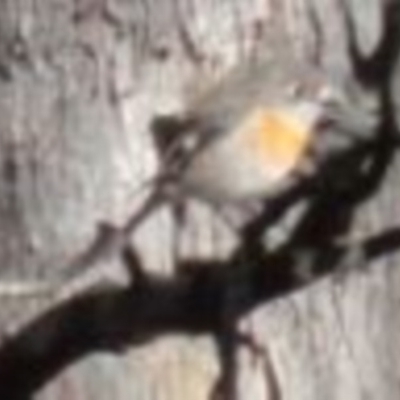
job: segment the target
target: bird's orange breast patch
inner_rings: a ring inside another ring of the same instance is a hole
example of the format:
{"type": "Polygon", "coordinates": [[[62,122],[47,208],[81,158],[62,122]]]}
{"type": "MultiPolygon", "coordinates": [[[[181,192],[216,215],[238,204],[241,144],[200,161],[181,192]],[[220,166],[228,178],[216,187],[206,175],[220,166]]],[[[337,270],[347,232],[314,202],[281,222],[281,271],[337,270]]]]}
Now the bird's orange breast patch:
{"type": "Polygon", "coordinates": [[[246,141],[250,140],[249,145],[253,148],[255,154],[265,160],[268,164],[272,164],[276,163],[276,167],[289,167],[297,163],[310,143],[311,137],[310,127],[306,126],[293,116],[287,112],[279,110],[259,110],[250,117],[250,125],[246,128],[250,130],[246,133],[246,141]]]}

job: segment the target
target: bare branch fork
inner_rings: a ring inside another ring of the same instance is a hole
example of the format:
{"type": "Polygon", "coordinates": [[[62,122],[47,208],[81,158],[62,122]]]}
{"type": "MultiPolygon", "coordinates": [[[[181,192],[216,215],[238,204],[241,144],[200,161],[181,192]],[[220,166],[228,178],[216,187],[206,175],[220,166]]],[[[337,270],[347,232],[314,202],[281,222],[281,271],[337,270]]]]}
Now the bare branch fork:
{"type": "MultiPolygon", "coordinates": [[[[234,327],[237,320],[247,314],[258,305],[302,287],[309,282],[300,281],[296,269],[298,250],[314,243],[315,250],[323,253],[324,264],[319,262],[313,280],[335,271],[339,261],[347,249],[347,244],[331,242],[327,237],[325,243],[315,242],[315,232],[307,230],[311,219],[316,224],[326,225],[324,217],[334,218],[332,212],[342,214],[346,209],[350,200],[350,208],[375,192],[388,166],[380,158],[382,146],[375,145],[360,146],[339,156],[335,162],[341,163],[350,160],[354,160],[356,155],[372,158],[372,168],[354,180],[362,182],[352,189],[358,196],[343,196],[343,191],[331,199],[332,193],[322,193],[315,179],[293,189],[267,209],[261,220],[257,219],[243,229],[243,241],[228,261],[224,263],[189,261],[180,269],[186,271],[186,275],[171,279],[164,279],[145,272],[133,248],[125,247],[123,253],[124,260],[134,272],[132,284],[129,288],[105,288],[92,293],[83,293],[57,306],[26,326],[0,348],[0,397],[10,399],[26,399],[68,365],[92,351],[122,351],[128,346],[140,345],[168,332],[183,332],[189,335],[212,334],[225,346],[227,336],[231,335],[234,343],[240,343],[240,334],[228,330],[228,326],[234,327]],[[288,242],[272,253],[268,253],[260,244],[261,235],[266,222],[274,220],[273,212],[286,209],[300,196],[309,196],[311,202],[309,214],[288,242]],[[321,204],[330,205],[321,216],[318,211],[321,204]],[[232,294],[232,304],[227,304],[227,292],[232,294]],[[229,326],[226,322],[227,316],[231,319],[229,326]],[[328,196],[331,202],[324,203],[328,196]],[[39,349],[35,344],[42,343],[39,349]]],[[[391,251],[397,250],[400,244],[400,228],[359,243],[368,261],[391,251]]],[[[127,221],[115,247],[111,246],[112,252],[124,247],[126,236],[156,203],[155,199],[127,221]]],[[[229,379],[236,375],[231,364],[228,369],[223,369],[215,387],[215,393],[229,385],[229,379]]],[[[279,394],[279,387],[269,364],[264,367],[270,390],[279,394]]],[[[220,353],[223,367],[232,357],[232,352],[220,353]]]]}
{"type": "MultiPolygon", "coordinates": [[[[299,279],[297,254],[310,251],[314,257],[312,282],[336,271],[348,249],[348,244],[334,240],[348,231],[355,207],[376,193],[392,163],[397,146],[398,134],[390,90],[390,83],[400,44],[400,7],[396,1],[387,0],[383,7],[384,31],[380,44],[370,57],[361,57],[355,38],[355,30],[347,8],[343,8],[348,35],[349,53],[356,81],[362,86],[374,90],[380,98],[380,109],[375,138],[369,143],[358,144],[327,162],[315,177],[301,183],[268,206],[263,214],[243,228],[240,234],[243,239],[227,261],[203,263],[195,260],[186,262],[180,269],[186,271],[184,275],[168,279],[145,272],[133,247],[127,246],[131,232],[153,211],[167,199],[156,192],[151,195],[141,210],[130,217],[122,227],[116,229],[103,226],[93,244],[72,263],[72,267],[90,264],[120,252],[132,271],[132,285],[127,288],[104,288],[92,293],[88,291],[58,305],[24,327],[14,336],[5,341],[0,350],[0,397],[6,399],[28,399],[67,366],[94,351],[123,351],[128,346],[140,345],[166,333],[181,332],[190,335],[211,334],[220,339],[222,372],[218,384],[235,375],[231,349],[224,352],[226,335],[232,334],[236,321],[259,305],[303,287],[310,282],[299,279]],[[309,202],[308,210],[288,240],[273,252],[267,252],[261,244],[262,232],[277,220],[282,213],[299,198],[306,198],[309,202]],[[327,174],[343,163],[349,176],[341,187],[330,187],[325,180],[327,174]],[[328,224],[332,230],[325,230],[328,224]]],[[[358,241],[366,262],[400,249],[400,228],[358,241]]],[[[266,359],[269,355],[237,334],[237,343],[246,343],[266,359]]],[[[266,364],[265,368],[269,382],[275,382],[266,364]]],[[[279,384],[275,389],[274,400],[280,400],[279,384]]]]}

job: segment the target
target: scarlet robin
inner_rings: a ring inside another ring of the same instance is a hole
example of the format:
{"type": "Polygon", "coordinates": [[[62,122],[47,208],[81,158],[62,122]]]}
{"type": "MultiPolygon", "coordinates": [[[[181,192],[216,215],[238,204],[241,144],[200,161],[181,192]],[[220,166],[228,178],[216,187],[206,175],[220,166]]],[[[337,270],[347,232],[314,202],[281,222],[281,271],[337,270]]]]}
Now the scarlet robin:
{"type": "Polygon", "coordinates": [[[152,129],[164,163],[162,174],[173,169],[180,188],[184,193],[216,203],[237,202],[264,198],[275,194],[292,177],[309,170],[311,166],[315,166],[315,149],[322,149],[321,142],[325,140],[321,133],[334,118],[332,112],[340,109],[343,98],[321,76],[295,81],[283,82],[279,79],[273,83],[261,81],[262,71],[258,68],[230,76],[220,84],[194,99],[182,114],[173,116],[159,116],[153,120],[152,129]]]}

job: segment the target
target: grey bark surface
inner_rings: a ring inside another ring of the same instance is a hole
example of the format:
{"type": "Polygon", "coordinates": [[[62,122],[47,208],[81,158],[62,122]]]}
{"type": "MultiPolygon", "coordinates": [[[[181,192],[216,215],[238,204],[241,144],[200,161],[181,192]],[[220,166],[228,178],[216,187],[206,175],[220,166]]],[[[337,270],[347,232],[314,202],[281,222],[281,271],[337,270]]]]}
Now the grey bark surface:
{"type": "MultiPolygon", "coordinates": [[[[321,41],[323,65],[339,80],[350,68],[346,45],[346,35],[337,0],[287,0],[283,1],[199,0],[0,0],[0,240],[0,282],[56,280],[67,260],[86,246],[94,236],[99,221],[121,223],[138,205],[142,196],[136,193],[143,181],[156,172],[157,160],[148,130],[149,121],[154,113],[180,109],[195,86],[201,85],[212,75],[215,79],[256,49],[257,24],[275,19],[278,11],[282,21],[281,29],[290,34],[294,52],[309,53],[321,41]],[[310,3],[319,22],[317,30],[310,19],[310,3]]],[[[329,277],[298,292],[255,309],[240,323],[269,348],[284,400],[335,399],[398,399],[400,395],[400,282],[399,255],[391,254],[337,281],[329,277]]],[[[94,354],[69,367],[38,393],[36,399],[116,399],[207,399],[219,369],[213,341],[209,336],[170,335],[130,349],[121,354],[94,354]]],[[[400,220],[399,160],[393,164],[377,194],[358,208],[353,231],[364,236],[399,226],[400,220]]],[[[224,257],[232,246],[233,236],[216,220],[211,210],[193,203],[187,229],[182,234],[183,252],[203,258],[224,257]]],[[[147,269],[171,276],[174,266],[171,251],[174,239],[170,213],[164,210],[153,217],[134,235],[147,269]]],[[[7,337],[52,305],[55,298],[5,297],[1,297],[0,332],[7,337]]],[[[357,24],[357,36],[364,52],[369,54],[379,40],[381,3],[377,0],[348,1],[357,24]]],[[[243,399],[264,399],[268,392],[259,367],[244,349],[239,354],[240,362],[239,391],[243,399]]],[[[124,283],[124,270],[117,259],[97,270],[96,275],[108,274],[124,283]]],[[[396,89],[400,74],[396,74],[393,85],[396,89]]]]}

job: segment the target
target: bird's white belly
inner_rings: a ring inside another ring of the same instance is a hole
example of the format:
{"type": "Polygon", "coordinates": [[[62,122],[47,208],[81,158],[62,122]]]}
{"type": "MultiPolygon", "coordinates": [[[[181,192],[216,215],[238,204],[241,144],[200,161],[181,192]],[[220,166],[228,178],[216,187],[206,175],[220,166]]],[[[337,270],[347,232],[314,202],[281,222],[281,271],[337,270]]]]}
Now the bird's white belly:
{"type": "Polygon", "coordinates": [[[226,139],[224,138],[217,141],[203,152],[197,155],[183,175],[182,185],[193,194],[214,201],[238,201],[263,197],[276,188],[277,183],[283,178],[287,171],[274,165],[268,164],[262,157],[258,157],[255,153],[253,149],[243,145],[240,137],[232,138],[232,136],[226,139]]]}

